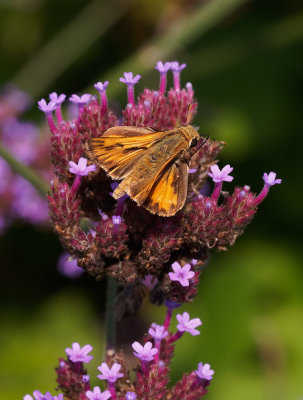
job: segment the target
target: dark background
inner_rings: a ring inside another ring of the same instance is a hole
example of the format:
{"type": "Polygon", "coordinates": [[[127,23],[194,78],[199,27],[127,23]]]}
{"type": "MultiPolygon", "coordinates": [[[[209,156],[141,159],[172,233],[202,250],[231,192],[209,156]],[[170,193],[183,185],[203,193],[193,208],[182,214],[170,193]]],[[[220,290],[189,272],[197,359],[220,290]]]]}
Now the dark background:
{"type": "MultiPolygon", "coordinates": [[[[175,381],[186,371],[196,369],[198,361],[209,362],[216,372],[207,397],[211,400],[231,399],[298,400],[303,398],[302,285],[302,198],[301,183],[303,59],[303,10],[301,1],[289,0],[159,1],[18,0],[2,0],[0,4],[0,83],[13,82],[33,96],[34,105],[24,118],[44,124],[43,117],[36,107],[36,101],[54,91],[68,94],[89,92],[94,93],[93,82],[109,80],[108,96],[113,104],[125,104],[125,87],[117,81],[125,70],[143,74],[136,93],[145,87],[158,88],[158,73],[153,68],[157,60],[177,60],[188,63],[181,77],[183,83],[192,82],[200,106],[195,122],[203,132],[228,143],[220,160],[220,165],[232,164],[234,182],[225,186],[226,190],[238,185],[249,184],[254,192],[261,191],[263,172],[275,171],[283,183],[272,188],[256,217],[243,235],[227,253],[214,253],[207,269],[203,272],[198,296],[193,304],[182,308],[203,321],[200,337],[185,335],[177,345],[176,355],[172,369],[172,377],[175,381]]],[[[94,358],[89,370],[92,381],[96,381],[96,366],[101,364],[103,351],[103,324],[104,284],[85,276],[76,281],[59,276],[55,266],[62,249],[57,238],[46,228],[37,228],[17,221],[0,239],[0,256],[2,269],[0,350],[0,399],[14,400],[36,389],[54,392],[56,360],[73,341],[93,344],[94,358]]],[[[142,329],[153,321],[161,323],[165,310],[146,304],[136,325],[125,320],[119,330],[132,326],[123,341],[129,344],[141,339],[142,329]]]]}

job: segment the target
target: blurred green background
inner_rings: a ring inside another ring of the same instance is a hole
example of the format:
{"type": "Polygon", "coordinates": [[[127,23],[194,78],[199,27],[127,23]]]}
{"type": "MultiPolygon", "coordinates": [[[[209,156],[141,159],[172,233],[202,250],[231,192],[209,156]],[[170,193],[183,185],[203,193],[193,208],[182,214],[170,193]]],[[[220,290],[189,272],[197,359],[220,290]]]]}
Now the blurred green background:
{"type": "MultiPolygon", "coordinates": [[[[194,303],[181,308],[203,321],[200,337],[185,335],[177,345],[176,355],[172,369],[172,379],[176,380],[186,371],[195,369],[199,361],[209,362],[216,372],[207,396],[208,400],[298,400],[303,398],[303,331],[302,244],[300,234],[302,225],[301,156],[303,129],[302,117],[303,65],[303,8],[300,0],[269,0],[265,1],[225,0],[110,1],[68,0],[1,0],[0,5],[0,83],[13,82],[39,100],[53,90],[67,94],[93,92],[93,82],[109,79],[108,95],[113,103],[125,104],[125,87],[117,81],[125,70],[143,74],[136,92],[145,87],[158,88],[158,73],[153,68],[157,60],[177,60],[188,63],[182,74],[182,82],[192,81],[199,103],[199,110],[195,122],[205,133],[228,142],[220,161],[220,166],[228,163],[234,167],[234,184],[249,184],[256,193],[262,188],[262,172],[275,171],[284,183],[274,187],[245,233],[227,253],[213,253],[209,265],[202,274],[199,293],[194,303]]],[[[54,392],[56,360],[73,341],[92,344],[94,359],[88,370],[93,381],[96,376],[96,366],[101,364],[103,352],[104,296],[105,286],[86,276],[74,281],[58,275],[56,264],[61,248],[57,238],[51,232],[16,222],[0,239],[0,254],[2,271],[0,349],[0,399],[15,400],[36,389],[54,392]]],[[[121,336],[120,345],[127,349],[133,340],[140,340],[144,329],[153,321],[162,322],[164,309],[145,304],[136,324],[126,319],[118,326],[121,332],[129,327],[128,335],[121,336]]],[[[42,122],[41,114],[34,105],[26,117],[42,122]]]]}

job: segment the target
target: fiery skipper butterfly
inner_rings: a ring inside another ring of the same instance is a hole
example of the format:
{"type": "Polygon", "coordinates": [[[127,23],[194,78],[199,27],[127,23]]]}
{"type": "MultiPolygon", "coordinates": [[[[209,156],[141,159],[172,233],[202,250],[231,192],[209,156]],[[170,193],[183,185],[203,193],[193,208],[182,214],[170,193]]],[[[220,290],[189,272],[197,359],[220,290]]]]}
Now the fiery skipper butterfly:
{"type": "Polygon", "coordinates": [[[175,215],[183,206],[187,197],[188,177],[188,161],[192,154],[191,148],[196,146],[200,137],[197,131],[189,124],[169,131],[157,132],[151,128],[144,127],[118,126],[108,129],[102,137],[91,139],[86,145],[86,150],[91,159],[104,169],[113,180],[122,180],[113,193],[113,198],[118,199],[126,194],[138,204],[154,214],[167,217],[175,215]]]}

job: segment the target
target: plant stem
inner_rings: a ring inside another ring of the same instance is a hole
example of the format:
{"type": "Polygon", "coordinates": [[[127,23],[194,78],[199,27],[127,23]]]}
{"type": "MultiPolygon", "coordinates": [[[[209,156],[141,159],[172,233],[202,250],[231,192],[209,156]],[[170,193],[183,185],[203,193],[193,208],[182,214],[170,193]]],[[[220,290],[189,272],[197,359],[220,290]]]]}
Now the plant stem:
{"type": "Polygon", "coordinates": [[[117,290],[117,284],[115,280],[111,277],[107,277],[106,301],[106,315],[105,320],[106,328],[106,350],[115,349],[116,341],[116,323],[115,306],[115,302],[117,290]]]}
{"type": "Polygon", "coordinates": [[[34,171],[34,170],[15,159],[13,155],[0,143],[0,155],[10,166],[16,173],[20,175],[32,184],[43,197],[48,193],[49,189],[49,184],[34,171]]]}

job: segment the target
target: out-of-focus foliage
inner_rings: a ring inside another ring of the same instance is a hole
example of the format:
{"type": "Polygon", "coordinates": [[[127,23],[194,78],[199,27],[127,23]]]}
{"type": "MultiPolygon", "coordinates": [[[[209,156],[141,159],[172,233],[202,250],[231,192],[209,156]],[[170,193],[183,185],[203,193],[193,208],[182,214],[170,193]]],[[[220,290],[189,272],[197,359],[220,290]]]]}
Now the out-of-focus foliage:
{"type": "MultiPolygon", "coordinates": [[[[175,380],[185,371],[195,369],[199,361],[209,362],[216,372],[207,398],[214,400],[228,399],[297,400],[303,396],[303,358],[302,331],[303,325],[301,228],[302,206],[299,169],[301,165],[302,124],[303,8],[298,0],[268,0],[247,2],[204,35],[196,36],[186,48],[181,48],[174,58],[188,65],[182,76],[185,81],[192,81],[199,103],[199,113],[195,121],[201,131],[228,142],[219,165],[230,163],[234,168],[235,184],[249,184],[256,193],[261,189],[263,172],[275,171],[284,183],[273,188],[247,231],[227,253],[213,254],[209,264],[202,274],[199,294],[194,303],[186,308],[192,317],[200,317],[204,323],[199,337],[184,336],[178,345],[172,373],[175,380]]],[[[31,89],[34,96],[45,97],[53,90],[69,94],[93,89],[92,84],[108,74],[156,33],[165,31],[166,26],[187,15],[203,3],[199,1],[156,2],[138,1],[121,10],[108,1],[13,0],[0,3],[0,49],[1,53],[0,78],[1,83],[17,80],[22,89],[31,89]],[[59,42],[54,51],[56,74],[48,76],[48,67],[41,63],[41,77],[32,76],[22,85],[26,64],[43,60],[39,55],[50,40],[60,40],[60,32],[68,27],[81,14],[80,22],[87,18],[84,9],[97,3],[109,11],[98,16],[101,25],[111,21],[109,28],[85,46],[80,37],[89,38],[90,27],[88,22],[73,32],[73,39],[63,53],[59,42]],[[62,69],[60,62],[76,49],[79,42],[83,51],[62,69]],[[42,91],[35,84],[41,81],[45,85],[42,91]]],[[[56,271],[56,261],[61,251],[57,238],[50,233],[16,223],[0,240],[2,274],[0,351],[1,355],[0,399],[14,400],[36,389],[53,391],[55,375],[53,369],[57,359],[72,342],[92,343],[94,360],[90,374],[96,376],[95,367],[102,359],[104,285],[84,276],[76,282],[59,277],[56,271]]],[[[141,338],[142,327],[133,325],[127,338],[124,331],[132,324],[126,319],[119,326],[123,346],[141,338]]],[[[140,315],[143,327],[154,320],[160,324],[165,310],[146,305],[140,315]]],[[[140,86],[158,87],[158,73],[152,71],[141,79],[140,86]]],[[[34,107],[30,116],[38,121],[42,116],[34,107]]],[[[125,93],[116,96],[114,104],[125,102],[125,93]]]]}

